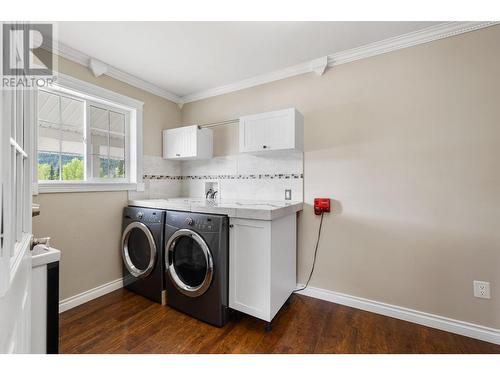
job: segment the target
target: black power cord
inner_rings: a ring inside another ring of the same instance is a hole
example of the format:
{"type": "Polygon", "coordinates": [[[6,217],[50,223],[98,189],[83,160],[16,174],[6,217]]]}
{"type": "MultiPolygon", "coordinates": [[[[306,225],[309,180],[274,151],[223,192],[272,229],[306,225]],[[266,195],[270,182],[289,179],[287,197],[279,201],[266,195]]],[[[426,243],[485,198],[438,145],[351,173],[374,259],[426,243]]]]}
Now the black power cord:
{"type": "Polygon", "coordinates": [[[313,262],[311,270],[308,279],[306,283],[303,287],[294,290],[293,292],[297,292],[306,289],[310,281],[314,271],[315,267],[318,250],[321,233],[323,221],[324,212],[321,212],[321,216],[319,228],[318,233],[317,240],[315,248],[313,262]]]}

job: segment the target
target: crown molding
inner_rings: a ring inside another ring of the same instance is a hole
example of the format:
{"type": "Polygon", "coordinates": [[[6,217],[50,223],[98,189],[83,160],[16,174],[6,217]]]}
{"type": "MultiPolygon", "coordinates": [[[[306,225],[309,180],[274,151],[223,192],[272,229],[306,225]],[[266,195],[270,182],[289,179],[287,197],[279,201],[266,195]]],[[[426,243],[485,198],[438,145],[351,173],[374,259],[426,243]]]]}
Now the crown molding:
{"type": "MultiPolygon", "coordinates": [[[[103,74],[128,84],[135,87],[151,93],[178,104],[183,103],[183,100],[178,96],[149,82],[143,80],[110,65],[106,64],[108,70],[103,74]]],[[[55,41],[53,53],[79,64],[89,67],[92,57],[58,41],[55,41]]]]}
{"type": "MultiPolygon", "coordinates": [[[[327,68],[397,50],[406,48],[454,36],[499,24],[499,22],[446,22],[420,30],[372,43],[363,46],[340,52],[275,71],[246,79],[241,81],[186,95],[181,97],[155,85],[107,64],[107,70],[104,74],[110,77],[161,97],[178,104],[181,109],[184,104],[272,82],[307,73],[314,72],[321,75],[324,71],[323,64],[325,58],[327,62],[327,68]]],[[[75,62],[88,67],[92,57],[60,42],[54,42],[54,53],[75,62]]]]}
{"type": "Polygon", "coordinates": [[[417,31],[386,39],[363,46],[329,55],[328,58],[328,66],[330,67],[390,52],[454,36],[473,31],[492,26],[499,22],[446,22],[441,24],[422,29],[417,31]]]}
{"type": "Polygon", "coordinates": [[[310,61],[283,69],[246,79],[238,82],[198,92],[181,97],[181,98],[184,103],[188,103],[236,91],[287,78],[307,73],[312,71],[310,61]]]}
{"type": "MultiPolygon", "coordinates": [[[[338,65],[370,57],[389,52],[414,46],[425,43],[454,36],[492,26],[500,22],[446,22],[431,27],[372,43],[363,46],[332,54],[327,55],[328,67],[332,67],[338,65]]],[[[188,103],[224,94],[303,74],[318,71],[318,58],[310,61],[279,70],[218,87],[198,92],[181,97],[182,103],[188,103]]]]}

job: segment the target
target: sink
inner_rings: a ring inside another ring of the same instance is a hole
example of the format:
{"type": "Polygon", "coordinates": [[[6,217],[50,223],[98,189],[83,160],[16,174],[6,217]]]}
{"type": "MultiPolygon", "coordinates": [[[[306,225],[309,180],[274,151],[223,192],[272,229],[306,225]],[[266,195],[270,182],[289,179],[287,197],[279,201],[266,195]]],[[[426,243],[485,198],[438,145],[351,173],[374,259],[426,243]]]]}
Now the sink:
{"type": "Polygon", "coordinates": [[[32,267],[37,267],[45,265],[50,263],[55,262],[60,260],[60,250],[55,249],[42,244],[40,244],[35,246],[31,252],[32,256],[32,267]]]}

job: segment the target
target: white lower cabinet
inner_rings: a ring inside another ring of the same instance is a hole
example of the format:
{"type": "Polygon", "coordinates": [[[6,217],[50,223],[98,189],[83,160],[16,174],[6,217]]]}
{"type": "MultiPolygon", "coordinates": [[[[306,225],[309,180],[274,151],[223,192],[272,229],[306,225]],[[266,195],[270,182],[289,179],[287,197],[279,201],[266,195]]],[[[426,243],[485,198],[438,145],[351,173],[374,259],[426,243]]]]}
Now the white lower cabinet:
{"type": "Polygon", "coordinates": [[[271,221],[246,219],[230,218],[229,277],[229,306],[236,310],[270,322],[292,293],[296,286],[296,213],[271,221]]]}

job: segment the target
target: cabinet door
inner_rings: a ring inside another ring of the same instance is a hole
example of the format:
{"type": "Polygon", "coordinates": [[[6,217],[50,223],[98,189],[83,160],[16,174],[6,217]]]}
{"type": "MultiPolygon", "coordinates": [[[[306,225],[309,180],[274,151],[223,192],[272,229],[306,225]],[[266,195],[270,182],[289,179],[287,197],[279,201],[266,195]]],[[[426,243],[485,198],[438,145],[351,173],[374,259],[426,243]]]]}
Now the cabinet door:
{"type": "Polygon", "coordinates": [[[188,126],[173,129],[169,129],[164,132],[164,158],[170,159],[185,158],[196,157],[197,141],[196,126],[188,126]]]}
{"type": "Polygon", "coordinates": [[[270,322],[270,272],[271,260],[270,255],[271,237],[271,221],[238,219],[230,218],[230,248],[229,267],[230,271],[229,280],[229,307],[270,322]]]}
{"type": "Polygon", "coordinates": [[[254,118],[248,117],[250,118],[242,118],[240,121],[240,151],[245,152],[252,152],[265,150],[269,146],[266,138],[267,132],[266,127],[269,127],[269,122],[264,119],[254,118]]]}
{"type": "Polygon", "coordinates": [[[182,132],[181,128],[177,128],[175,129],[171,129],[164,131],[164,158],[171,159],[181,156],[181,144],[180,139],[182,132]]]}
{"type": "Polygon", "coordinates": [[[180,151],[181,157],[185,158],[190,157],[197,157],[197,132],[198,130],[196,126],[187,126],[181,128],[180,143],[180,151]]]}
{"type": "Polygon", "coordinates": [[[291,149],[295,148],[295,109],[286,109],[288,110],[277,111],[242,117],[240,120],[240,152],[251,152],[271,150],[291,149]]]}

